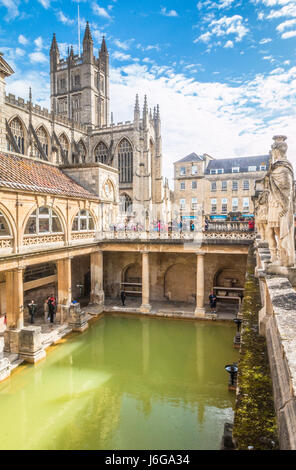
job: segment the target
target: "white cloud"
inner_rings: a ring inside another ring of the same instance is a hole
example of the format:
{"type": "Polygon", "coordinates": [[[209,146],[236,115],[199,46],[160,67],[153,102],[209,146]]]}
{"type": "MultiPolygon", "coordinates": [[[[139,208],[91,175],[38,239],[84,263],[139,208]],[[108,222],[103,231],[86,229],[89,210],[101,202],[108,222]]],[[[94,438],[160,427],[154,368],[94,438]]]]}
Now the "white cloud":
{"type": "Polygon", "coordinates": [[[75,21],[69,18],[65,15],[64,14],[62,11],[59,11],[57,14],[57,18],[64,24],[69,26],[74,24],[75,22],[75,21]]]}
{"type": "Polygon", "coordinates": [[[7,8],[7,13],[5,17],[3,18],[7,21],[11,20],[15,18],[19,15],[18,4],[19,6],[19,1],[17,0],[0,0],[0,7],[1,5],[7,8]]]}
{"type": "Polygon", "coordinates": [[[28,40],[24,35],[20,34],[18,38],[18,42],[23,45],[27,45],[29,42],[28,40]]]}
{"type": "Polygon", "coordinates": [[[43,45],[43,40],[41,36],[40,36],[34,40],[34,43],[37,49],[37,50],[41,50],[44,46],[43,45]]]}
{"type": "Polygon", "coordinates": [[[229,42],[228,40],[224,46],[224,48],[233,48],[234,46],[234,45],[233,41],[229,40],[229,42]]]}
{"type": "Polygon", "coordinates": [[[127,61],[132,59],[130,55],[119,51],[115,51],[112,55],[113,58],[119,61],[127,61]]]}
{"type": "Polygon", "coordinates": [[[149,68],[145,65],[132,64],[111,70],[111,85],[112,107],[116,121],[128,120],[132,118],[134,95],[138,92],[143,96],[147,93],[150,107],[160,103],[161,108],[163,141],[163,154],[164,172],[166,176],[173,176],[173,162],[193,151],[200,153],[206,152],[218,158],[223,157],[265,154],[269,152],[273,134],[283,133],[288,136],[290,156],[295,162],[296,148],[295,122],[296,118],[296,66],[285,72],[281,68],[276,69],[270,74],[259,74],[252,80],[232,86],[217,82],[199,82],[176,73],[170,68],[165,69],[156,66],[149,68]],[[180,139],[180,127],[183,131],[180,139]]]}
{"type": "Polygon", "coordinates": [[[295,26],[296,22],[296,19],[291,19],[293,20],[287,20],[284,22],[279,24],[276,29],[280,32],[283,32],[284,30],[289,28],[295,26]]]}
{"type": "Polygon", "coordinates": [[[49,60],[48,59],[42,52],[34,52],[29,54],[30,61],[33,63],[45,63],[49,60]]]}
{"type": "Polygon", "coordinates": [[[243,24],[243,17],[239,15],[235,15],[231,17],[224,16],[218,20],[213,20],[208,26],[208,31],[195,40],[194,42],[202,41],[207,43],[214,37],[221,37],[230,35],[234,35],[234,40],[239,43],[243,38],[250,30],[243,24]]]}
{"type": "Polygon", "coordinates": [[[272,42],[272,39],[270,38],[263,38],[263,39],[259,41],[260,46],[261,45],[266,44],[272,42]]]}
{"type": "Polygon", "coordinates": [[[93,2],[91,6],[93,13],[99,16],[110,20],[111,18],[111,17],[105,8],[99,6],[97,3],[93,2]]]}
{"type": "Polygon", "coordinates": [[[39,3],[46,9],[47,9],[51,6],[50,5],[51,0],[38,0],[39,3]]]}
{"type": "Polygon", "coordinates": [[[161,8],[161,13],[163,16],[172,17],[177,17],[179,16],[177,12],[175,11],[177,10],[169,10],[169,11],[164,7],[161,8]]]}
{"type": "Polygon", "coordinates": [[[292,31],[290,31],[282,34],[282,39],[288,39],[296,36],[296,31],[294,30],[292,31]]]}

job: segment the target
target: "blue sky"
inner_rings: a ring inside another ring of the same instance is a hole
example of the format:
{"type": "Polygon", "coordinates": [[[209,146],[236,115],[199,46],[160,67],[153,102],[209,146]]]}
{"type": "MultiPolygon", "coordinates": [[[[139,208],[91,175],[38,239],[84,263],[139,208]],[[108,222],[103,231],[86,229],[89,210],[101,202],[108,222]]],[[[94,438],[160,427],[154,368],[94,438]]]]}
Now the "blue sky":
{"type": "MultiPolygon", "coordinates": [[[[144,93],[148,95],[150,106],[160,104],[161,109],[163,136],[164,172],[168,176],[172,177],[172,162],[193,151],[201,154],[206,152],[216,157],[241,156],[268,153],[274,134],[285,133],[289,139],[289,158],[296,163],[296,47],[296,0],[165,0],[161,1],[99,0],[79,3],[83,35],[86,19],[90,22],[96,49],[105,33],[110,56],[111,74],[111,107],[116,121],[132,119],[134,96],[138,92],[143,102],[144,93]]],[[[39,0],[28,1],[14,0],[0,0],[0,49],[16,72],[7,82],[7,91],[26,98],[29,85],[33,87],[33,100],[44,106],[49,107],[49,66],[48,55],[53,31],[56,35],[63,55],[71,44],[77,49],[77,1],[39,0]]]]}

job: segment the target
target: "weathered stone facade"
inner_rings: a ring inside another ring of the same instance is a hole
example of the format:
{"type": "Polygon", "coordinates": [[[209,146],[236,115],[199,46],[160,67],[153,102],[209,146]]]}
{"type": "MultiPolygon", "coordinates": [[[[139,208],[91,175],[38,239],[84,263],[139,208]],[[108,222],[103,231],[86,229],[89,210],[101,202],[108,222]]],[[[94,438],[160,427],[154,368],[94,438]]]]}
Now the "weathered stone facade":
{"type": "MultiPolygon", "coordinates": [[[[83,167],[97,163],[107,165],[119,170],[119,184],[122,218],[131,217],[138,221],[143,221],[143,211],[149,211],[150,219],[163,219],[167,221],[170,217],[170,193],[167,180],[162,177],[162,149],[161,126],[159,107],[155,107],[153,113],[149,110],[146,96],[142,113],[137,95],[133,121],[115,124],[109,115],[110,100],[109,91],[109,56],[104,38],[98,59],[94,57],[91,33],[87,24],[83,45],[82,57],[74,56],[72,48],[65,60],[60,58],[58,44],[54,35],[50,53],[51,112],[37,105],[33,105],[31,89],[28,102],[11,94],[5,96],[5,87],[4,78],[14,73],[7,63],[1,58],[3,71],[0,80],[0,112],[1,117],[0,150],[8,151],[42,159],[63,166],[83,167]]],[[[84,184],[88,184],[91,175],[85,173],[84,184]]]]}

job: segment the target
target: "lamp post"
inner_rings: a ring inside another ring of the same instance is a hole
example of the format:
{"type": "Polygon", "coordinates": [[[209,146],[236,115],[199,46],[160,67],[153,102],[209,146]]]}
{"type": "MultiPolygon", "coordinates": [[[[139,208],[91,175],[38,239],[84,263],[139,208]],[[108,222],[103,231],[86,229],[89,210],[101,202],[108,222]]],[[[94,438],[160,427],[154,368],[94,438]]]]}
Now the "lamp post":
{"type": "Polygon", "coordinates": [[[239,318],[235,318],[234,321],[237,327],[237,332],[234,338],[234,347],[235,349],[239,349],[240,347],[241,339],[241,335],[240,331],[242,323],[242,320],[239,318]]]}
{"type": "Polygon", "coordinates": [[[229,364],[225,366],[225,370],[231,375],[229,377],[228,390],[232,391],[236,391],[237,377],[238,368],[236,363],[232,363],[234,364],[229,364]]]}

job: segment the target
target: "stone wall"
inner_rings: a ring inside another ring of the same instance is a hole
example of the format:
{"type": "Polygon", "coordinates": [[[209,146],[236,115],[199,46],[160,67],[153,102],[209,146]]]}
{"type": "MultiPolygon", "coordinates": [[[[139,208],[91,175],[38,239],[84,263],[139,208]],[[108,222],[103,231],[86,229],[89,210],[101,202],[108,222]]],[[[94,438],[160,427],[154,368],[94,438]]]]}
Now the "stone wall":
{"type": "Polygon", "coordinates": [[[266,335],[273,386],[274,398],[279,430],[279,434],[280,448],[284,450],[296,450],[296,308],[296,293],[288,277],[293,280],[293,269],[282,268],[277,275],[267,273],[270,256],[267,248],[257,243],[257,274],[259,278],[261,295],[263,307],[260,313],[260,333],[266,335]]]}

